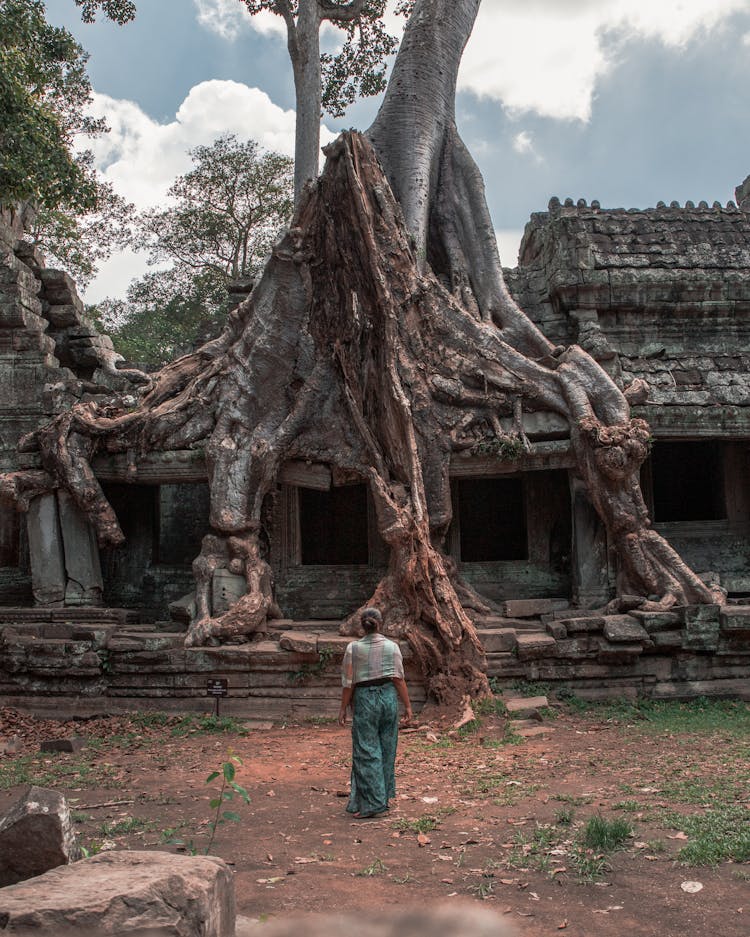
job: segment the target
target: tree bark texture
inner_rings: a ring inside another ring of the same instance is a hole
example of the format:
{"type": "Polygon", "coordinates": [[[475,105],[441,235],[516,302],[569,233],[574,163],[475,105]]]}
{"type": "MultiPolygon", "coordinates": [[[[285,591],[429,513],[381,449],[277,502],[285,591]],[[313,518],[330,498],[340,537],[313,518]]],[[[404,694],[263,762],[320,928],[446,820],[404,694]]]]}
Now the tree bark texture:
{"type": "MultiPolygon", "coordinates": [[[[488,691],[483,655],[469,612],[488,608],[457,576],[455,566],[441,551],[452,513],[448,470],[451,454],[488,439],[503,442],[502,416],[514,419],[520,439],[522,410],[551,410],[567,418],[579,472],[620,556],[620,591],[658,599],[659,606],[712,601],[711,592],[650,527],[637,476],[648,449],[648,426],[630,418],[628,399],[605,372],[580,347],[554,348],[514,302],[505,287],[479,172],[456,131],[453,108],[457,70],[480,0],[419,0],[408,26],[383,107],[367,137],[347,132],[328,148],[326,168],[316,185],[305,190],[291,227],[275,249],[251,297],[233,312],[221,337],[163,369],[136,409],[129,411],[115,402],[79,404],[25,441],[39,447],[50,484],[67,488],[94,524],[101,544],[120,543],[123,534],[89,465],[96,452],[127,452],[134,459],[149,451],[205,447],[211,495],[211,528],[195,565],[198,615],[187,636],[189,646],[261,631],[267,618],[278,615],[263,549],[263,503],[275,486],[282,461],[297,458],[326,463],[367,479],[374,500],[379,532],[391,549],[389,569],[369,603],[382,609],[387,634],[407,638],[423,670],[429,692],[443,704],[488,691]],[[213,571],[223,566],[246,577],[248,593],[222,618],[211,618],[210,587],[213,571]]],[[[348,634],[356,627],[356,612],[342,628],[348,634]]]]}

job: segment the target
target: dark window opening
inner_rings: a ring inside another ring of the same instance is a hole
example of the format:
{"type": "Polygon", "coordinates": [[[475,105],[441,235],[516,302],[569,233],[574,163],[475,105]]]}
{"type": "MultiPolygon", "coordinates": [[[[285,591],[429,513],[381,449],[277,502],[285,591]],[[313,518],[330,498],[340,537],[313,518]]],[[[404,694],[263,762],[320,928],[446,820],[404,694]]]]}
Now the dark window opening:
{"type": "Polygon", "coordinates": [[[111,483],[102,486],[104,494],[115,512],[125,539],[124,543],[117,547],[106,548],[102,551],[103,571],[105,578],[119,574],[136,576],[152,561],[158,545],[158,488],[154,486],[111,483]]]}
{"type": "Polygon", "coordinates": [[[528,544],[523,485],[521,478],[487,479],[461,480],[458,484],[458,507],[460,522],[460,554],[462,562],[481,562],[528,559],[528,544]]]}
{"type": "Polygon", "coordinates": [[[20,515],[14,508],[2,506],[0,510],[0,567],[18,567],[20,562],[20,515]]]}
{"type": "Polygon", "coordinates": [[[299,488],[299,506],[301,553],[302,565],[363,565],[368,563],[367,491],[366,485],[348,485],[325,491],[299,488]]]}
{"type": "Polygon", "coordinates": [[[656,522],[682,522],[726,519],[726,510],[723,471],[723,456],[721,444],[715,441],[685,442],[656,441],[651,454],[653,489],[654,517],[656,522]]]}
{"type": "Polygon", "coordinates": [[[161,485],[159,489],[159,529],[157,563],[166,565],[189,566],[200,552],[202,538],[209,530],[210,497],[208,485],[204,483],[161,485]]]}

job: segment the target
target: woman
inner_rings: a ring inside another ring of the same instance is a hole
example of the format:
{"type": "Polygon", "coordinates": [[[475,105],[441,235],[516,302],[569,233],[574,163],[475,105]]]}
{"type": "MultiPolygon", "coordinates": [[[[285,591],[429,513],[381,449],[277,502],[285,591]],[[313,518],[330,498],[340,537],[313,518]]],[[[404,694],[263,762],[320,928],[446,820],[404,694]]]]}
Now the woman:
{"type": "Polygon", "coordinates": [[[412,720],[412,711],[407,687],[404,679],[402,655],[398,644],[380,634],[382,615],[376,608],[365,608],[360,616],[364,637],[349,644],[345,652],[342,670],[342,692],[339,724],[345,725],[347,707],[352,703],[352,765],[350,798],[346,810],[359,819],[375,817],[388,810],[388,800],[395,795],[395,761],[398,732],[398,699],[404,704],[406,722],[412,720]]]}

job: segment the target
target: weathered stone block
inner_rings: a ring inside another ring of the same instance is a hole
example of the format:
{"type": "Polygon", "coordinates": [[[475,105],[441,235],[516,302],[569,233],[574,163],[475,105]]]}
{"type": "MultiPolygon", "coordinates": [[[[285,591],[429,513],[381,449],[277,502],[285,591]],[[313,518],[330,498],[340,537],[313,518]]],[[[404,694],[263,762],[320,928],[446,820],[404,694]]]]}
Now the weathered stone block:
{"type": "Polygon", "coordinates": [[[700,605],[684,606],[677,610],[677,612],[683,624],[688,625],[692,623],[719,621],[720,606],[713,604],[704,604],[700,605]]]}
{"type": "Polygon", "coordinates": [[[682,641],[683,635],[682,631],[656,631],[651,634],[651,639],[656,649],[666,650],[675,650],[682,647],[682,641]]]}
{"type": "Polygon", "coordinates": [[[46,311],[45,316],[55,328],[63,328],[76,325],[79,321],[82,310],[81,305],[69,304],[50,305],[46,311]]]}
{"type": "Polygon", "coordinates": [[[247,585],[244,577],[230,572],[224,569],[218,569],[213,572],[212,585],[212,611],[214,615],[219,615],[229,610],[246,591],[247,585]]]}
{"type": "Polygon", "coordinates": [[[653,612],[636,610],[632,610],[629,614],[639,622],[653,638],[654,632],[673,630],[681,624],[680,616],[676,613],[672,612],[653,612]]]}
{"type": "Polygon", "coordinates": [[[750,606],[726,606],[721,609],[720,614],[720,625],[721,631],[733,635],[746,635],[750,636],[750,606]]]}
{"type": "Polygon", "coordinates": [[[40,744],[39,752],[56,753],[62,752],[67,753],[75,753],[81,751],[86,745],[87,741],[85,737],[73,736],[74,737],[43,740],[40,744]]]}
{"type": "Polygon", "coordinates": [[[538,697],[516,697],[505,700],[505,705],[508,712],[515,715],[522,714],[536,713],[539,709],[548,707],[549,703],[546,696],[538,697]]]}
{"type": "Polygon", "coordinates": [[[564,618],[560,620],[565,626],[569,634],[588,633],[601,631],[604,625],[604,616],[587,616],[585,617],[580,617],[564,618]]]}
{"type": "Polygon", "coordinates": [[[493,653],[509,651],[515,646],[516,631],[512,628],[485,629],[479,628],[477,634],[486,653],[493,653]]]}
{"type": "MultiPolygon", "coordinates": [[[[78,859],[80,854],[66,801],[60,793],[31,785],[28,791],[0,820],[0,887],[8,886],[41,875],[49,870],[78,859]]],[[[2,909],[0,905],[0,921],[2,921],[2,909]]]]}
{"type": "Polygon", "coordinates": [[[503,612],[506,617],[528,618],[555,611],[564,609],[569,607],[569,603],[566,599],[560,598],[542,598],[540,599],[522,599],[506,601],[503,605],[503,612]]]}
{"type": "Polygon", "coordinates": [[[318,649],[318,634],[293,631],[288,631],[281,634],[279,640],[279,644],[282,649],[294,651],[300,653],[316,654],[318,649]]]}
{"type": "Polygon", "coordinates": [[[573,638],[557,642],[557,656],[561,658],[574,659],[581,659],[595,657],[599,654],[600,642],[598,638],[584,635],[582,636],[573,638]]]}
{"type": "Polygon", "coordinates": [[[519,660],[529,660],[547,657],[556,656],[557,652],[557,641],[550,635],[534,632],[528,633],[520,633],[516,635],[516,652],[519,660]]]}
{"type": "Polygon", "coordinates": [[[236,914],[232,872],[223,860],[213,857],[193,857],[154,852],[108,852],[0,891],[0,919],[4,921],[4,935],[47,933],[56,937],[97,937],[156,934],[167,937],[234,937],[236,914]]]}
{"type": "Polygon", "coordinates": [[[638,621],[629,615],[617,615],[615,616],[607,616],[604,621],[604,635],[607,640],[613,643],[621,643],[636,642],[651,643],[648,633],[638,621]]]}
{"type": "Polygon", "coordinates": [[[624,665],[634,663],[643,652],[643,644],[610,643],[607,641],[602,641],[597,658],[600,663],[615,665],[624,665]]]}
{"type": "Polygon", "coordinates": [[[567,639],[568,635],[568,631],[564,622],[560,621],[551,620],[544,623],[548,634],[555,638],[558,642],[567,639]]]}

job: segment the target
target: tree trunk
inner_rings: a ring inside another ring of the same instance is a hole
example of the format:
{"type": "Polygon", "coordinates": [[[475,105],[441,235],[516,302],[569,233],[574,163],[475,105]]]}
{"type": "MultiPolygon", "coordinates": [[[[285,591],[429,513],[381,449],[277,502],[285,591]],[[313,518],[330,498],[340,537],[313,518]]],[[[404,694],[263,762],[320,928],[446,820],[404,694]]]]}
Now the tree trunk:
{"type": "MultiPolygon", "coordinates": [[[[383,107],[367,138],[348,132],[327,149],[327,165],[317,185],[303,191],[291,229],[276,247],[251,297],[232,314],[221,338],[164,368],[136,411],[114,405],[80,404],[26,441],[39,446],[51,483],[67,487],[94,523],[102,543],[118,542],[122,535],[89,465],[97,451],[133,453],[205,446],[211,495],[211,536],[206,537],[195,568],[199,613],[187,643],[232,639],[261,629],[267,617],[276,615],[268,567],[263,557],[263,502],[276,485],[281,462],[292,458],[327,463],[367,480],[374,500],[379,532],[391,549],[389,569],[369,602],[382,610],[387,634],[406,637],[422,667],[428,691],[442,704],[488,692],[483,654],[468,611],[487,608],[460,580],[441,546],[451,518],[449,467],[451,454],[485,440],[503,441],[500,416],[520,422],[522,407],[552,410],[568,419],[579,472],[619,554],[622,590],[658,598],[660,604],[711,601],[711,593],[650,527],[638,484],[638,469],[647,452],[648,427],[630,416],[627,397],[581,348],[554,348],[519,309],[505,288],[479,172],[456,132],[452,106],[458,65],[478,7],[478,0],[419,0],[407,29],[383,107]],[[212,571],[222,566],[245,576],[249,592],[228,614],[214,620],[206,597],[212,571]]],[[[354,613],[342,629],[350,634],[357,624],[354,613]]]]}
{"type": "Polygon", "coordinates": [[[320,157],[320,126],[322,106],[320,49],[319,38],[321,19],[318,0],[300,0],[294,35],[289,37],[288,46],[293,67],[296,103],[294,193],[295,205],[298,205],[305,185],[317,177],[320,157]]]}

